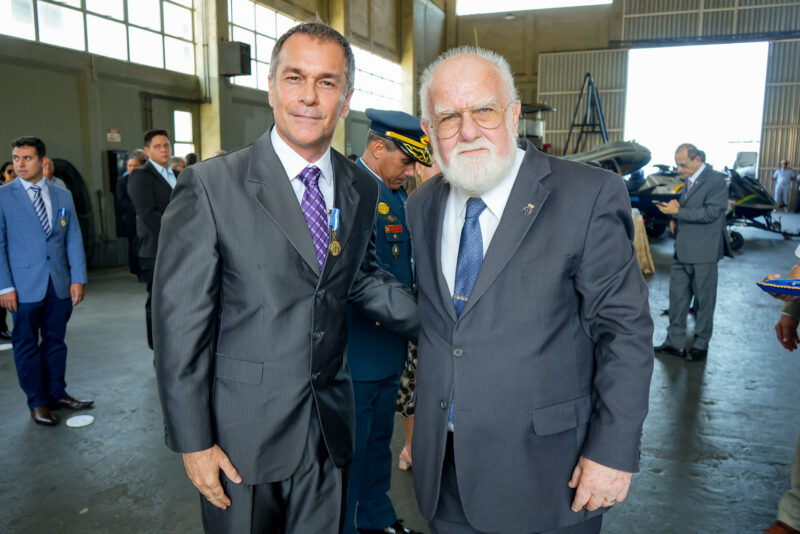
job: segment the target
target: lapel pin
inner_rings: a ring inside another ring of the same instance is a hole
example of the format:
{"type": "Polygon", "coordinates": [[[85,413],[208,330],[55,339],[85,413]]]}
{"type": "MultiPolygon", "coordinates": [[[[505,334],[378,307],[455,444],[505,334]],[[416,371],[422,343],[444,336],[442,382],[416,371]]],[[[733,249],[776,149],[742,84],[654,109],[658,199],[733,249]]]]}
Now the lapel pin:
{"type": "Polygon", "coordinates": [[[533,211],[535,207],[533,204],[530,203],[526,205],[522,211],[523,214],[526,215],[530,215],[533,211]]]}

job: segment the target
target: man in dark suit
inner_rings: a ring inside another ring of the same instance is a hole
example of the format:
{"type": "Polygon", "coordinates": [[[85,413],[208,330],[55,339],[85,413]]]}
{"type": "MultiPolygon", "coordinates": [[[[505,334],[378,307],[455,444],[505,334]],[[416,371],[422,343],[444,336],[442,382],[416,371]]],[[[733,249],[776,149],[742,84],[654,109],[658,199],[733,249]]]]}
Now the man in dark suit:
{"type": "MultiPolygon", "coordinates": [[[[348,336],[347,359],[352,373],[356,415],[356,439],[352,467],[344,534],[356,534],[356,524],[362,534],[384,533],[411,533],[397,517],[387,492],[391,484],[392,458],[390,447],[401,372],[408,354],[408,340],[392,332],[368,316],[348,307],[348,336]]],[[[412,289],[414,277],[412,245],[406,224],[405,207],[407,195],[403,186],[414,175],[415,161],[430,167],[431,159],[427,149],[427,139],[420,127],[419,119],[399,111],[367,109],[365,114],[371,120],[365,152],[355,163],[370,173],[380,186],[380,199],[376,224],[376,253],[379,266],[406,286],[412,289]]]]}
{"type": "Polygon", "coordinates": [[[20,385],[27,396],[31,416],[36,423],[51,426],[58,422],[49,409],[65,407],[72,409],[89,408],[94,402],[78,400],[67,394],[65,376],[67,348],[64,342],[66,326],[73,308],[82,301],[87,277],[81,233],[71,194],[67,189],[49,185],[43,175],[42,161],[46,154],[46,147],[40,139],[33,137],[21,137],[11,142],[13,163],[18,179],[0,188],[0,306],[12,312],[14,323],[12,338],[14,358],[20,385]]]}
{"type": "Polygon", "coordinates": [[[146,281],[141,273],[138,254],[136,226],[136,210],[127,190],[130,174],[136,169],[147,163],[147,157],[144,151],[137,149],[128,154],[126,161],[126,171],[117,181],[115,193],[116,205],[120,212],[123,235],[127,238],[129,271],[132,275],[136,275],[140,282],[146,281]]]}
{"type": "Polygon", "coordinates": [[[354,447],[354,416],[352,382],[344,354],[346,342],[345,305],[350,304],[408,338],[415,338],[419,322],[412,292],[378,268],[375,261],[374,226],[379,187],[371,176],[329,148],[337,121],[348,114],[355,70],[349,41],[321,22],[295,25],[276,41],[271,62],[269,99],[276,126],[246,148],[185,168],[164,218],[154,285],[155,362],[169,448],[182,453],[187,474],[202,494],[203,523],[207,532],[285,532],[289,533],[338,532],[342,527],[349,465],[354,447]]]}
{"type": "Polygon", "coordinates": [[[147,163],[131,172],[127,186],[127,191],[135,207],[140,271],[147,285],[148,297],[146,303],[146,325],[148,346],[153,349],[152,314],[151,310],[153,279],[162,217],[170,200],[171,195],[178,179],[168,164],[171,154],[171,146],[168,132],[164,130],[150,130],[144,134],[144,151],[149,159],[147,163]]]}
{"type": "Polygon", "coordinates": [[[434,534],[596,533],[600,529],[603,511],[626,497],[632,473],[638,469],[641,432],[648,405],[648,392],[653,363],[652,330],[647,294],[632,241],[634,232],[626,187],[618,175],[545,155],[526,142],[516,145],[520,105],[508,62],[494,52],[465,47],[447,52],[427,68],[421,80],[422,123],[443,174],[426,181],[408,198],[407,218],[415,248],[420,321],[413,455],[416,496],[434,534]]]}
{"type": "Polygon", "coordinates": [[[670,222],[670,229],[675,235],[675,252],[670,274],[669,303],[669,324],[665,341],[654,349],[658,352],[678,357],[694,362],[706,360],[713,327],[713,314],[715,308],[719,260],[725,255],[732,256],[725,226],[725,213],[728,203],[728,193],[725,176],[705,164],[705,154],[692,144],[686,143],[676,148],[675,159],[679,173],[687,179],[681,199],[659,204],[658,209],[674,218],[670,222]],[[696,324],[693,343],[686,349],[686,321],[693,295],[696,314],[696,324]]]}

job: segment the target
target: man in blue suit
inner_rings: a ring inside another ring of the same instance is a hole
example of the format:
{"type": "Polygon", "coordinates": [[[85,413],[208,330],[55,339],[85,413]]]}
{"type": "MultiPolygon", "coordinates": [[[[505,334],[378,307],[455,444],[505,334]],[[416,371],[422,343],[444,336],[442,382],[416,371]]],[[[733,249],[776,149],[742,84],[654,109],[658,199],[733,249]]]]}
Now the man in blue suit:
{"type": "MultiPolygon", "coordinates": [[[[355,534],[357,524],[359,533],[413,533],[398,520],[388,495],[391,478],[391,454],[390,447],[400,377],[407,355],[407,340],[351,308],[348,312],[348,343],[347,356],[353,380],[356,415],[356,444],[352,464],[344,533],[355,534]]],[[[414,162],[431,167],[431,160],[419,119],[402,112],[367,109],[366,114],[371,121],[365,152],[355,163],[373,175],[381,187],[376,224],[376,248],[378,265],[410,289],[414,284],[413,253],[409,233],[405,224],[406,181],[414,176],[414,162]]]]}
{"type": "Polygon", "coordinates": [[[81,233],[71,194],[68,190],[51,186],[43,179],[42,160],[46,154],[45,144],[36,137],[21,137],[11,142],[13,164],[17,178],[0,189],[0,306],[12,312],[14,324],[12,339],[14,358],[20,385],[27,396],[32,418],[36,423],[51,426],[58,422],[49,409],[54,408],[84,409],[91,406],[94,401],[80,401],[66,393],[65,373],[67,349],[64,341],[66,326],[74,306],[82,301],[87,278],[81,233]]]}

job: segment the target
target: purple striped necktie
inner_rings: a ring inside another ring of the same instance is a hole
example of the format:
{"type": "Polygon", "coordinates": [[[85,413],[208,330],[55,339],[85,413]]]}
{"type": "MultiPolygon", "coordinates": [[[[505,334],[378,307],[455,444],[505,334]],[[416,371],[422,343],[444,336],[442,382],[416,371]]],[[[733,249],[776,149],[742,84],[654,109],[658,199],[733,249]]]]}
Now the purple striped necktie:
{"type": "Polygon", "coordinates": [[[307,166],[298,176],[306,188],[302,198],[301,207],[309,228],[321,272],[326,258],[329,244],[327,210],[326,204],[319,188],[318,182],[321,170],[314,166],[307,166]]]}

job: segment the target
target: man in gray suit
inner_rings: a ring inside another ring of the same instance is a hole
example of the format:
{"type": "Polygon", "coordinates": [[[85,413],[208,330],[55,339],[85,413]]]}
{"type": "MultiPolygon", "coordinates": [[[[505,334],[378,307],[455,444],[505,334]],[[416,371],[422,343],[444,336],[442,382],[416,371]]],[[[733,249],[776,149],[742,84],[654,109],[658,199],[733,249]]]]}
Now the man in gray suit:
{"type": "Polygon", "coordinates": [[[670,229],[676,235],[674,258],[670,274],[669,303],[669,324],[664,342],[656,347],[654,351],[696,362],[707,359],[708,346],[712,333],[718,274],[718,261],[725,255],[731,256],[725,225],[725,213],[728,202],[728,193],[725,176],[705,164],[705,154],[692,144],[685,143],[676,148],[675,159],[679,173],[687,179],[681,199],[659,204],[658,209],[674,218],[670,222],[670,229]],[[686,350],[686,321],[693,295],[695,304],[696,322],[694,340],[690,348],[686,350]]]}
{"type": "Polygon", "coordinates": [[[629,199],[622,179],[612,173],[542,154],[529,143],[516,144],[520,105],[508,62],[492,52],[466,47],[447,52],[425,70],[420,89],[424,126],[443,174],[424,183],[408,198],[407,217],[416,251],[420,328],[413,474],[419,506],[434,533],[598,533],[603,511],[626,497],[632,473],[638,469],[640,438],[647,407],[653,356],[647,290],[636,259],[629,199]]]}
{"type": "Polygon", "coordinates": [[[354,446],[354,404],[351,378],[345,356],[346,332],[344,309],[346,302],[403,335],[415,340],[419,323],[415,299],[408,289],[376,266],[373,235],[379,191],[376,180],[329,148],[337,121],[348,114],[355,69],[349,41],[322,23],[306,23],[293,27],[274,44],[268,91],[276,126],[246,148],[185,168],[162,220],[153,294],[155,361],[168,447],[182,453],[187,474],[201,492],[203,523],[207,532],[334,533],[341,529],[349,466],[354,446]]]}

